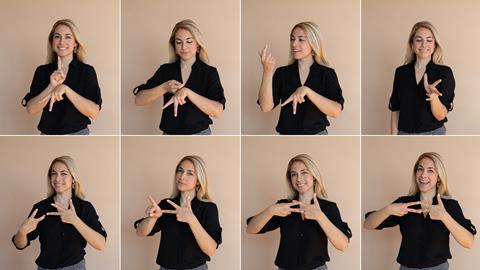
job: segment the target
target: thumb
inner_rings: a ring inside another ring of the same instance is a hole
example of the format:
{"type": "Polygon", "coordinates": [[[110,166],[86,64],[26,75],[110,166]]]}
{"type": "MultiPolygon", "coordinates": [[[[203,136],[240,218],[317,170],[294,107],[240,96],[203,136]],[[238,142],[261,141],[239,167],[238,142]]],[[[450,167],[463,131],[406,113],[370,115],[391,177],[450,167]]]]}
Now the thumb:
{"type": "Polygon", "coordinates": [[[317,200],[317,195],[318,194],[314,193],[314,199],[313,197],[314,203],[315,205],[319,205],[318,198],[317,200]]]}
{"type": "Polygon", "coordinates": [[[74,207],[72,199],[70,199],[69,203],[70,209],[74,211],[75,213],[75,207],[74,207]]]}
{"type": "Polygon", "coordinates": [[[440,194],[438,192],[437,197],[438,205],[442,207],[443,209],[444,207],[443,202],[440,194]]]}

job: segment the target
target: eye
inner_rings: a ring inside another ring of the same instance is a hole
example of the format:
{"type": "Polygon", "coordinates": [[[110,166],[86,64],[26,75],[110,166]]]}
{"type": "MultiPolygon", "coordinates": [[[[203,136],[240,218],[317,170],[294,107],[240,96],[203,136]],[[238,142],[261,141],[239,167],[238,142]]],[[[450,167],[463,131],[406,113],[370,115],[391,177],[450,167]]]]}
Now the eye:
{"type": "Polygon", "coordinates": [[[431,169],[429,170],[428,171],[428,172],[433,174],[434,172],[435,174],[435,171],[431,169]]]}
{"type": "Polygon", "coordinates": [[[290,39],[290,41],[294,41],[295,39],[295,37],[291,36],[290,39]]]}
{"type": "Polygon", "coordinates": [[[305,171],[300,174],[304,175],[307,175],[308,173],[309,172],[305,171]]]}
{"type": "Polygon", "coordinates": [[[177,45],[181,45],[182,42],[180,41],[175,41],[176,46],[177,45]]]}
{"type": "Polygon", "coordinates": [[[306,40],[304,38],[300,38],[299,40],[300,42],[304,42],[306,40]]]}
{"type": "Polygon", "coordinates": [[[183,173],[183,169],[179,168],[178,168],[176,172],[177,174],[182,173],[183,173]]]}
{"type": "Polygon", "coordinates": [[[68,174],[64,172],[60,174],[62,175],[60,176],[67,176],[68,174]]]}
{"type": "Polygon", "coordinates": [[[419,167],[416,168],[417,173],[419,171],[423,171],[423,168],[419,167]]]}
{"type": "Polygon", "coordinates": [[[52,172],[51,171],[50,176],[54,176],[58,174],[56,172],[52,172]]]}
{"type": "Polygon", "coordinates": [[[290,172],[290,177],[298,176],[297,175],[297,173],[292,172],[291,174],[290,172]]]}

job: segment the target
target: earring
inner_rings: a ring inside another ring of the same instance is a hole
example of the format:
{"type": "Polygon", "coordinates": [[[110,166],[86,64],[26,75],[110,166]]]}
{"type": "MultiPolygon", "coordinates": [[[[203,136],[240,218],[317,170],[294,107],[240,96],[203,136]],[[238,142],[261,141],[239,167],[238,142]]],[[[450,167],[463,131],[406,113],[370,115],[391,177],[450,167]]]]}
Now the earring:
{"type": "Polygon", "coordinates": [[[195,190],[197,193],[200,189],[200,187],[198,184],[195,188],[195,190]]]}
{"type": "Polygon", "coordinates": [[[441,182],[437,182],[436,185],[438,189],[441,185],[441,182]]]}
{"type": "Polygon", "coordinates": [[[78,47],[77,46],[75,47],[74,48],[73,52],[76,53],[78,52],[78,47]]]}
{"type": "Polygon", "coordinates": [[[74,190],[76,185],[75,184],[77,183],[73,182],[72,185],[72,190],[73,188],[74,190]]]}

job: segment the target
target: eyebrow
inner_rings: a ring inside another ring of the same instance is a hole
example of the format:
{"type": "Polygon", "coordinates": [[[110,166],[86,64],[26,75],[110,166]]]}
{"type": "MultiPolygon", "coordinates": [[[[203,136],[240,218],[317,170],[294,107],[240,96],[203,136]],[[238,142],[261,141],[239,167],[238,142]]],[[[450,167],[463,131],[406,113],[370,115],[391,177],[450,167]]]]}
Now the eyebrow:
{"type": "Polygon", "coordinates": [[[52,172],[68,172],[68,170],[66,170],[56,171],[52,169],[51,173],[52,172]]]}
{"type": "MultiPolygon", "coordinates": [[[[192,37],[189,37],[185,38],[185,40],[192,39],[194,38],[192,37]]],[[[175,40],[183,40],[180,38],[175,38],[175,40]]]]}
{"type": "Polygon", "coordinates": [[[289,36],[293,37],[304,38],[306,37],[302,35],[296,36],[292,34],[289,36]]]}
{"type": "Polygon", "coordinates": [[[193,170],[187,170],[180,166],[179,165],[179,169],[181,169],[187,172],[190,172],[195,173],[195,171],[193,170]]]}
{"type": "MultiPolygon", "coordinates": [[[[418,36],[414,36],[414,38],[422,38],[424,37],[420,36],[416,35],[418,36]]],[[[431,38],[433,39],[433,36],[427,36],[426,39],[431,38]]]]}

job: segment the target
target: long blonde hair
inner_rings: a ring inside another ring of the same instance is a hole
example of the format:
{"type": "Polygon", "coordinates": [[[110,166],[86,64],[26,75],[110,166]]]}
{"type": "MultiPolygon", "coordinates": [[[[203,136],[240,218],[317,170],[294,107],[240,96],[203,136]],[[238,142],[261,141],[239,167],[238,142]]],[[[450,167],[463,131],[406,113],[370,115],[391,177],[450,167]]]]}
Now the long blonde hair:
{"type": "Polygon", "coordinates": [[[412,28],[407,42],[405,58],[405,64],[415,63],[416,59],[416,55],[412,47],[414,38],[416,33],[420,28],[424,28],[430,30],[433,36],[435,43],[435,49],[432,55],[432,61],[436,64],[443,64],[443,47],[440,42],[438,32],[432,23],[428,21],[422,21],[416,23],[412,28]]]}
{"type": "MultiPolygon", "coordinates": [[[[291,32],[291,36],[295,28],[300,28],[305,32],[306,38],[311,48],[312,48],[314,60],[319,64],[326,66],[330,66],[329,65],[326,54],[323,38],[320,32],[318,25],[313,22],[308,21],[306,22],[301,22],[297,24],[292,28],[291,32]]],[[[292,64],[295,60],[290,46],[289,60],[289,64],[292,64]]]]}
{"type": "Polygon", "coordinates": [[[195,170],[195,174],[197,177],[198,191],[196,187],[196,195],[197,199],[204,201],[210,201],[211,199],[208,189],[208,176],[206,170],[206,166],[204,160],[200,156],[191,155],[183,157],[176,166],[175,170],[174,179],[174,183],[172,192],[171,197],[173,198],[179,196],[180,192],[177,187],[176,182],[176,173],[181,163],[186,160],[190,161],[193,165],[195,170]]]}
{"type": "Polygon", "coordinates": [[[68,19],[61,19],[54,23],[48,37],[47,48],[47,64],[53,62],[57,60],[57,55],[52,46],[53,37],[55,32],[56,27],[60,25],[64,25],[70,28],[71,31],[75,40],[76,46],[74,50],[74,54],[80,62],[85,62],[86,52],[84,44],[81,41],[79,35],[79,31],[77,27],[72,20],[68,19]]]}
{"type": "Polygon", "coordinates": [[[179,58],[175,51],[175,35],[178,30],[183,29],[189,31],[194,39],[198,45],[198,49],[197,53],[201,61],[208,64],[209,60],[208,53],[203,40],[202,34],[197,24],[193,20],[187,19],[179,22],[175,25],[171,33],[169,41],[169,49],[170,61],[173,62],[177,61],[179,58]]]}
{"type": "Polygon", "coordinates": [[[431,160],[434,164],[435,169],[438,175],[438,180],[440,184],[438,188],[438,192],[441,196],[445,196],[450,197],[451,195],[448,189],[448,179],[445,165],[444,164],[443,159],[438,153],[434,152],[427,152],[420,155],[415,163],[413,168],[412,181],[408,194],[408,196],[412,196],[418,193],[419,191],[418,185],[416,179],[416,170],[419,164],[422,159],[427,158],[431,160]]]}
{"type": "Polygon", "coordinates": [[[49,197],[55,194],[55,190],[53,188],[51,184],[51,178],[52,168],[54,164],[58,162],[64,164],[67,168],[72,177],[73,181],[72,186],[72,193],[77,197],[84,199],[85,197],[82,185],[77,172],[74,160],[69,156],[61,156],[54,159],[51,163],[48,170],[47,175],[47,196],[49,197]]]}
{"type": "Polygon", "coordinates": [[[287,187],[289,194],[289,199],[294,199],[299,195],[297,190],[294,189],[291,182],[291,177],[290,173],[291,171],[291,167],[294,162],[302,162],[314,178],[314,191],[318,197],[323,198],[327,198],[327,195],[320,172],[316,164],[310,156],[306,154],[299,154],[291,159],[288,164],[286,172],[286,179],[287,187]]]}

